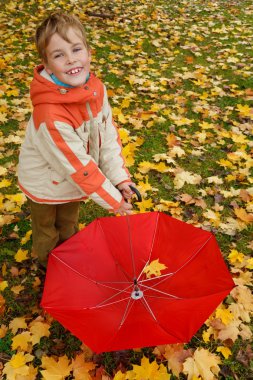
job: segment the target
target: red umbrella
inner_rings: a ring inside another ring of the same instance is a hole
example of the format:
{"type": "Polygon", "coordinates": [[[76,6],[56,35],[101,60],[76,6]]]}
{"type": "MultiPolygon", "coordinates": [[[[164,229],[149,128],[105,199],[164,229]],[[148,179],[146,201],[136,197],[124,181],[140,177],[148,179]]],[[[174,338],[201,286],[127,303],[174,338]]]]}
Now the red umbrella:
{"type": "Polygon", "coordinates": [[[93,350],[97,352],[118,350],[183,342],[187,343],[235,285],[223,259],[215,239],[211,233],[192,226],[162,213],[152,212],[128,216],[99,218],[50,253],[49,261],[41,306],[51,315],[93,350]],[[167,267],[156,277],[147,278],[145,268],[156,259],[167,267]]]}

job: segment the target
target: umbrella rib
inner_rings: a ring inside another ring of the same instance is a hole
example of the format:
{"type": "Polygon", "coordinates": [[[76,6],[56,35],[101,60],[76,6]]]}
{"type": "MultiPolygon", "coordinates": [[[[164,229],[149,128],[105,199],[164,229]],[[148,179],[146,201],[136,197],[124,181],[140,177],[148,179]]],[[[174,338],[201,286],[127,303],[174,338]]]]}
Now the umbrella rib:
{"type": "MultiPolygon", "coordinates": [[[[107,284],[107,283],[102,282],[95,280],[92,279],[84,275],[75,269],[70,266],[65,262],[58,257],[51,253],[51,257],[52,256],[59,261],[64,265],[68,267],[69,269],[77,274],[93,283],[98,284],[111,289],[119,291],[122,290],[108,285],[107,284]]],[[[127,287],[130,288],[131,286],[127,287]]]]}
{"type": "MultiPolygon", "coordinates": [[[[182,299],[182,298],[172,294],[165,292],[155,288],[146,286],[142,284],[142,287],[147,288],[143,291],[145,292],[147,290],[152,290],[159,293],[163,294],[175,299],[182,299]]],[[[145,295],[148,296],[150,295],[145,295]]],[[[155,297],[154,295],[153,297],[155,297]]]]}
{"type": "Polygon", "coordinates": [[[159,213],[157,213],[156,222],[153,235],[150,251],[148,259],[139,275],[137,281],[138,279],[138,282],[144,271],[144,270],[148,264],[150,260],[154,244],[157,228],[158,225],[159,213]]]}
{"type": "MultiPolygon", "coordinates": [[[[131,285],[127,287],[126,288],[121,290],[117,293],[116,293],[104,300],[100,303],[97,305],[96,306],[96,307],[100,307],[101,306],[106,302],[125,292],[127,292],[128,289],[132,287],[132,285],[131,285]]],[[[116,289],[114,290],[118,290],[120,289],[116,289]]],[[[118,302],[117,300],[115,303],[118,302]]],[[[128,293],[131,294],[131,292],[128,293]]]]}
{"type": "Polygon", "coordinates": [[[159,279],[165,277],[172,277],[170,276],[174,275],[175,272],[171,272],[163,275],[150,278],[141,280],[138,281],[139,284],[143,284],[145,282],[152,281],[156,279],[159,279]]]}
{"type": "Polygon", "coordinates": [[[126,306],[126,308],[123,315],[121,322],[120,322],[118,330],[119,329],[120,329],[123,325],[129,313],[131,306],[132,308],[133,303],[133,301],[131,305],[131,303],[132,299],[130,297],[126,306]]]}
{"type": "Polygon", "coordinates": [[[89,309],[95,309],[104,307],[116,304],[130,299],[130,297],[127,297],[116,301],[105,303],[107,304],[103,303],[109,300],[108,299],[103,301],[95,306],[90,307],[89,309]]]}
{"type": "Polygon", "coordinates": [[[156,322],[158,323],[157,319],[154,314],[152,310],[144,296],[143,296],[141,300],[144,305],[151,315],[156,322]]]}

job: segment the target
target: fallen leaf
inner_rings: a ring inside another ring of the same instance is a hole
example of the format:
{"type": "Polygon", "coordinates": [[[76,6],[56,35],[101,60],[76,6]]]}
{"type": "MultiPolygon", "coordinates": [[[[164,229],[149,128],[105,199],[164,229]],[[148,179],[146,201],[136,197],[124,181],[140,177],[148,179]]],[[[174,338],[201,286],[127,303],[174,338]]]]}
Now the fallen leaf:
{"type": "Polygon", "coordinates": [[[209,380],[214,380],[218,374],[220,370],[219,365],[221,362],[220,358],[214,354],[213,354],[207,350],[202,348],[198,348],[194,353],[193,357],[187,358],[183,365],[183,373],[187,375],[188,380],[192,380],[194,376],[196,377],[201,376],[202,379],[209,380]]]}
{"type": "Polygon", "coordinates": [[[40,371],[42,375],[44,380],[61,380],[70,375],[70,373],[72,369],[72,365],[66,355],[63,356],[58,358],[58,360],[57,360],[52,357],[43,356],[41,366],[41,367],[45,369],[40,371]]]}

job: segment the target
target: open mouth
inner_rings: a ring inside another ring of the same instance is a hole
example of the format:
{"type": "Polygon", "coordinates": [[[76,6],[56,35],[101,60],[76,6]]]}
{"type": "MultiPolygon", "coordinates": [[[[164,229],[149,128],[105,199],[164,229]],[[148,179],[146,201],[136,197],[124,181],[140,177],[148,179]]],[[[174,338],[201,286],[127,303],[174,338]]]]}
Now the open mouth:
{"type": "Polygon", "coordinates": [[[66,74],[71,75],[75,75],[81,72],[82,70],[82,68],[80,67],[76,68],[70,70],[66,72],[66,74]]]}

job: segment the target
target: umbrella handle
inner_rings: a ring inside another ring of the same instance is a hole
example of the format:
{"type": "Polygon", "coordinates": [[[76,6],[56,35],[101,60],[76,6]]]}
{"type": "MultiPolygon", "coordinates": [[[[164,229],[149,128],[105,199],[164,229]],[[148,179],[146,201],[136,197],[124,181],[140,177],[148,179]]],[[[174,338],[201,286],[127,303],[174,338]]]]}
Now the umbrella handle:
{"type": "Polygon", "coordinates": [[[138,202],[141,202],[142,201],[142,197],[140,193],[134,186],[130,185],[129,184],[130,189],[136,194],[138,202]]]}

